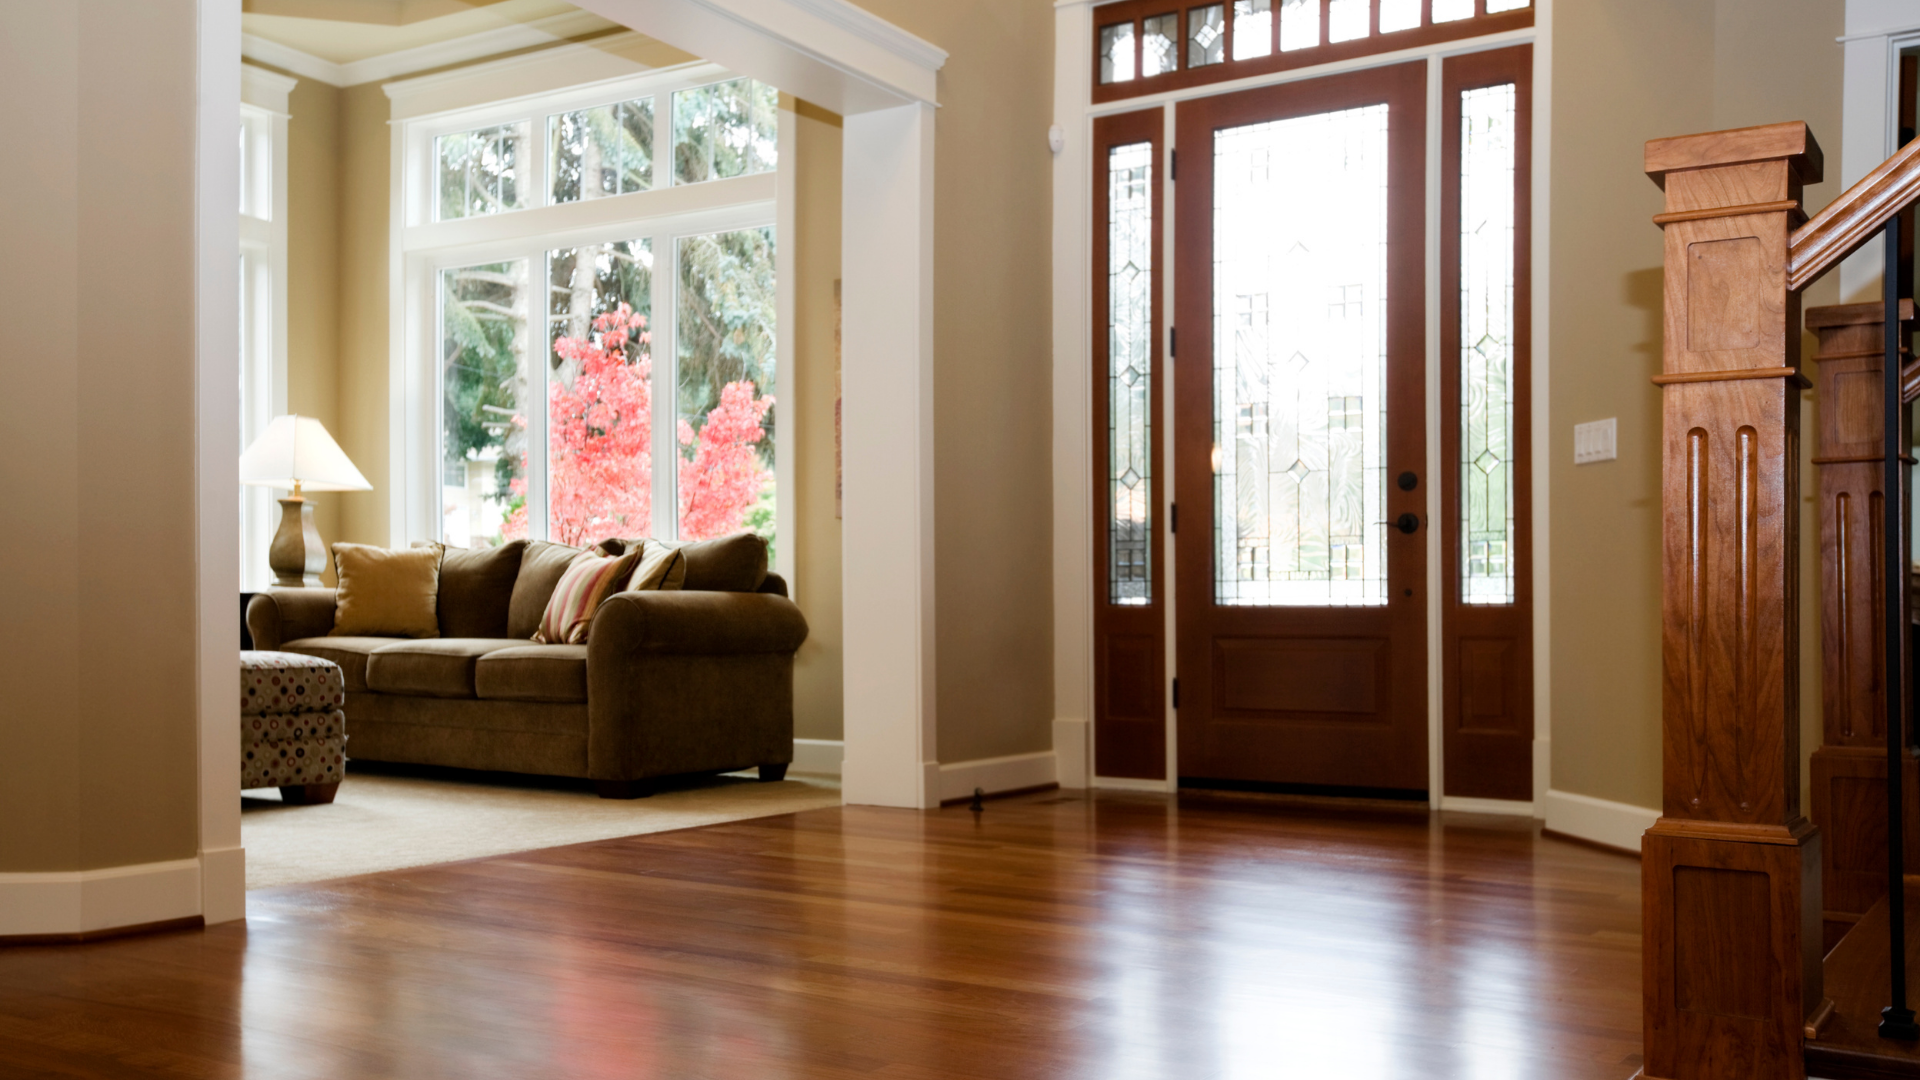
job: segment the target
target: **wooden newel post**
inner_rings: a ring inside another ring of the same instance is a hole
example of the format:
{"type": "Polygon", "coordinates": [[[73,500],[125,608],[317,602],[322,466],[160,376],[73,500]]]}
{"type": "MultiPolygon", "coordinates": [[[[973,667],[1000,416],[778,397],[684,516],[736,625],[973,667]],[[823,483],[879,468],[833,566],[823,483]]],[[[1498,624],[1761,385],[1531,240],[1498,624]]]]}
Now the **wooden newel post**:
{"type": "Polygon", "coordinates": [[[1804,123],[1792,123],[1652,141],[1646,145],[1645,170],[1665,190],[1665,294],[1663,387],[1663,815],[1643,839],[1645,1078],[1804,1078],[1801,1043],[1805,1026],[1822,1014],[1820,845],[1817,832],[1799,812],[1798,484],[1800,392],[1798,295],[1788,289],[1788,235],[1800,220],[1801,185],[1821,179],[1822,154],[1804,123]]]}

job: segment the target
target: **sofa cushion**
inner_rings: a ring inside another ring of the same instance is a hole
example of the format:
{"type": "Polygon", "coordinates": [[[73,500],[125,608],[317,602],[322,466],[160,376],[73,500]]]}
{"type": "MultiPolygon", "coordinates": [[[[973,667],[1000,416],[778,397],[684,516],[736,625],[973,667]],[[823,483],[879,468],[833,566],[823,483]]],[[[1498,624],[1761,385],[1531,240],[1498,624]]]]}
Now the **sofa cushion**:
{"type": "Polygon", "coordinates": [[[475,696],[475,664],[479,658],[491,652],[523,644],[512,639],[436,639],[394,642],[372,652],[366,664],[366,687],[376,692],[415,696],[450,698],[471,698],[475,696]]]}
{"type": "Polygon", "coordinates": [[[422,639],[440,636],[436,612],[440,556],[435,548],[397,550],[338,542],[332,546],[339,583],[333,636],[395,635],[422,639]]]}
{"type": "Polygon", "coordinates": [[[529,641],[538,630],[548,603],[561,577],[573,560],[583,554],[583,549],[542,541],[528,543],[524,552],[510,597],[507,630],[507,637],[529,641]]]}
{"type": "Polygon", "coordinates": [[[684,558],[686,566],[682,589],[694,591],[757,592],[768,573],[767,541],[759,535],[744,531],[713,539],[701,541],[652,541],[678,548],[684,558]]]}
{"type": "Polygon", "coordinates": [[[338,664],[312,655],[275,651],[244,651],[240,652],[241,695],[241,717],[337,711],[344,702],[344,677],[338,664]]]}
{"type": "Polygon", "coordinates": [[[329,660],[340,666],[346,692],[355,693],[368,691],[366,676],[369,657],[374,651],[405,639],[377,636],[327,636],[303,638],[284,643],[280,651],[314,656],[329,660]]]}
{"type": "Polygon", "coordinates": [[[522,540],[516,540],[491,548],[443,548],[440,569],[438,609],[438,623],[441,636],[452,638],[508,638],[508,615],[513,592],[528,543],[522,540]]]}
{"type": "Polygon", "coordinates": [[[586,645],[539,645],[535,644],[493,651],[480,658],[476,663],[475,685],[477,696],[482,699],[540,702],[587,702],[586,645]]]}
{"type": "Polygon", "coordinates": [[[637,550],[617,557],[602,557],[590,554],[575,560],[567,569],[555,589],[533,640],[545,644],[585,644],[594,612],[608,595],[621,590],[631,577],[641,555],[637,550]]]}

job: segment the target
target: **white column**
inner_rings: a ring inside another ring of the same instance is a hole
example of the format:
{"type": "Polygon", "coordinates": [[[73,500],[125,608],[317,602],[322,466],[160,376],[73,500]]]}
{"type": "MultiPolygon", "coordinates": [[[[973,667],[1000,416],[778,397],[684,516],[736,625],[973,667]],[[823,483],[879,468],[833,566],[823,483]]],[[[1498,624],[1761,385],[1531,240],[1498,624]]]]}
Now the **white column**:
{"type": "Polygon", "coordinates": [[[199,7],[198,103],[195,194],[196,214],[195,288],[197,536],[196,577],[198,683],[201,913],[208,924],[245,918],[245,876],[240,824],[240,760],[238,699],[239,586],[238,515],[239,401],[238,280],[238,150],[235,136],[240,99],[240,21],[237,3],[201,0],[199,7]]]}
{"type": "Polygon", "coordinates": [[[1054,706],[1052,731],[1060,786],[1078,789],[1092,785],[1092,626],[1091,557],[1093,531],[1091,490],[1090,253],[1090,67],[1087,44],[1091,33],[1090,6],[1081,0],[1056,4],[1054,122],[1064,130],[1065,144],[1053,160],[1052,269],[1053,310],[1052,435],[1054,706]]]}
{"type": "Polygon", "coordinates": [[[938,801],[934,666],[933,275],[934,108],[919,103],[846,116],[843,131],[843,244],[844,646],[845,650],[843,799],[846,803],[928,808],[938,801]]]}

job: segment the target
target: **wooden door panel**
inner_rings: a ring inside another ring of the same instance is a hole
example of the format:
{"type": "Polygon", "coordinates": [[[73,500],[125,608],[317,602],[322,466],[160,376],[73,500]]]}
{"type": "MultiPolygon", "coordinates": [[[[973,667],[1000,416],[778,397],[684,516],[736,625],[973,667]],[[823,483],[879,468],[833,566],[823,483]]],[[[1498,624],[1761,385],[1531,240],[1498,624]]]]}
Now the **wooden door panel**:
{"type": "Polygon", "coordinates": [[[1188,101],[1178,106],[1176,211],[1182,224],[1176,258],[1175,475],[1187,526],[1178,551],[1179,774],[1184,779],[1423,790],[1426,786],[1425,491],[1391,482],[1401,473],[1425,474],[1424,244],[1425,67],[1415,63],[1188,101]],[[1299,199],[1315,189],[1354,208],[1351,220],[1299,199]],[[1346,171],[1303,180],[1292,174],[1329,162],[1346,171]],[[1417,522],[1411,536],[1385,526],[1405,514],[1417,522]]]}
{"type": "Polygon", "coordinates": [[[1215,717],[1224,720],[1336,720],[1346,722],[1383,722],[1378,705],[1387,696],[1381,683],[1388,674],[1387,639],[1245,638],[1220,637],[1215,639],[1214,687],[1215,717]]]}

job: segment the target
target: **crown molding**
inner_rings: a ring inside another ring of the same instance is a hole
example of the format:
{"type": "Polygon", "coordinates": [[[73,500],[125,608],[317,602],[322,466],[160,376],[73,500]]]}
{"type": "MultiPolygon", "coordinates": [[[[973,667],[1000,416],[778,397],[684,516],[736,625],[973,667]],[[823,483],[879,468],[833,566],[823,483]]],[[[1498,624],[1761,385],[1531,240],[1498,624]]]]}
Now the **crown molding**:
{"type": "Polygon", "coordinates": [[[294,48],[250,34],[242,34],[242,56],[341,88],[386,80],[518,50],[562,43],[580,35],[608,29],[608,21],[588,11],[572,11],[518,25],[497,28],[445,41],[339,65],[294,48]]]}

